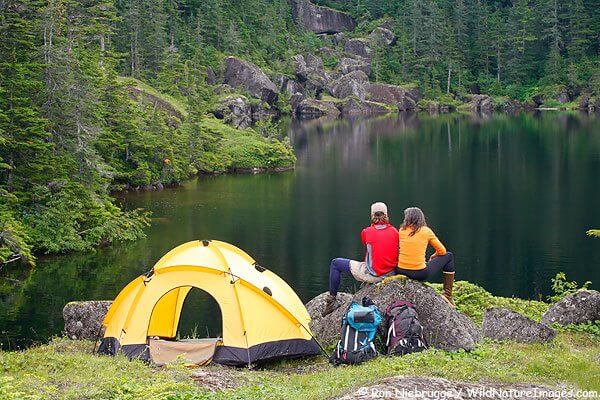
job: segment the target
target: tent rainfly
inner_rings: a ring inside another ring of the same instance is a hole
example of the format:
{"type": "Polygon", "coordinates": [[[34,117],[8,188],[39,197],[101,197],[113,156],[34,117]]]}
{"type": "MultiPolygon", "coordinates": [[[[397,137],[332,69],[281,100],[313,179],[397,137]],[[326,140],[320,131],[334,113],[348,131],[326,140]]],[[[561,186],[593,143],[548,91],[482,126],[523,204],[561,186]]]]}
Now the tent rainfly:
{"type": "MultiPolygon", "coordinates": [[[[310,317],[304,305],[287,283],[274,273],[260,266],[245,252],[231,244],[214,240],[191,241],[176,247],[161,258],[150,272],[133,280],[117,296],[104,319],[105,334],[99,348],[100,353],[114,355],[120,352],[129,357],[157,361],[158,356],[153,357],[153,350],[158,342],[164,342],[173,352],[173,341],[177,334],[179,319],[185,298],[192,288],[198,288],[210,294],[217,302],[222,314],[223,332],[221,340],[216,341],[212,362],[229,365],[244,365],[319,354],[319,347],[309,329],[310,317]]],[[[193,346],[189,342],[182,347],[193,346]]]]}

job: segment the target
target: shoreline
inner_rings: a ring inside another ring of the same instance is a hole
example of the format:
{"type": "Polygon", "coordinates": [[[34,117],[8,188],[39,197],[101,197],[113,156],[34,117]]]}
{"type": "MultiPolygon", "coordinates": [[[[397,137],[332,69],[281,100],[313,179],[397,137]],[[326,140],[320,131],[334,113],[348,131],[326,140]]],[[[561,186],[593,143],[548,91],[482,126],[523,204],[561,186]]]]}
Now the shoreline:
{"type": "MultiPolygon", "coordinates": [[[[212,365],[206,367],[190,368],[181,362],[163,369],[140,361],[130,361],[123,356],[111,357],[92,355],[93,342],[56,337],[48,343],[17,351],[0,351],[0,364],[4,366],[5,375],[0,381],[8,385],[11,391],[24,397],[38,395],[40,399],[50,395],[66,398],[78,398],[84,395],[88,399],[119,398],[125,391],[135,398],[157,397],[179,399],[194,399],[265,398],[340,399],[366,387],[394,388],[403,376],[428,382],[442,378],[442,384],[449,385],[456,382],[472,385],[485,385],[520,388],[532,385],[555,389],[600,391],[600,335],[557,327],[557,336],[548,343],[523,343],[485,339],[470,351],[449,351],[433,349],[400,357],[394,356],[381,356],[360,365],[333,368],[322,355],[311,358],[282,361],[255,368],[235,368],[212,365]],[[35,368],[35,375],[24,372],[35,368]],[[99,377],[98,371],[105,371],[99,377]]],[[[525,312],[535,320],[549,307],[550,303],[492,296],[479,286],[461,280],[458,290],[457,307],[480,327],[482,314],[489,307],[504,307],[525,312]]],[[[4,394],[0,383],[0,395],[4,394]]]]}

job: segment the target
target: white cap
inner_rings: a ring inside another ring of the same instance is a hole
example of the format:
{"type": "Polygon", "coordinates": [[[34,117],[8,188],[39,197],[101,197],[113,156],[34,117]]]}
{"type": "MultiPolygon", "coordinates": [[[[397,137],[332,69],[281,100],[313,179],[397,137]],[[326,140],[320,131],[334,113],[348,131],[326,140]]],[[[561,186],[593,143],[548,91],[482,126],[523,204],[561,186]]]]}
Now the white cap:
{"type": "Polygon", "coordinates": [[[388,215],[388,211],[387,206],[385,203],[381,202],[376,202],[371,205],[371,213],[372,217],[376,212],[383,212],[386,216],[388,215]]]}

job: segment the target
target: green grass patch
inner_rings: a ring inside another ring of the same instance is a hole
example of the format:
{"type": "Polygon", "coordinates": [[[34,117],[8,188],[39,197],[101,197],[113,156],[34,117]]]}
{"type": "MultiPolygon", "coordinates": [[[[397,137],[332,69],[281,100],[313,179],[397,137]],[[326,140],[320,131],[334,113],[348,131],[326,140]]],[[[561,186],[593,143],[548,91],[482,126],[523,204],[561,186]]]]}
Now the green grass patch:
{"type": "MultiPolygon", "coordinates": [[[[496,307],[506,308],[524,315],[534,320],[539,322],[543,313],[549,308],[549,304],[540,301],[528,300],[512,297],[511,298],[505,297],[494,296],[484,289],[476,285],[466,281],[456,281],[453,295],[458,310],[466,314],[477,323],[481,323],[486,309],[496,307]]],[[[441,294],[442,289],[442,284],[429,284],[441,294]]]]}
{"type": "Polygon", "coordinates": [[[179,393],[199,390],[189,376],[189,372],[182,367],[156,368],[139,361],[131,362],[122,356],[114,357],[96,356],[92,354],[93,342],[58,339],[46,345],[18,352],[0,352],[0,399],[6,400],[19,399],[131,399],[156,399],[172,397],[179,393]]]}
{"type": "Polygon", "coordinates": [[[190,376],[193,371],[180,366],[157,368],[138,361],[131,362],[122,357],[95,356],[89,353],[94,345],[90,342],[74,342],[60,338],[46,345],[19,352],[0,352],[0,399],[43,399],[50,398],[73,399],[157,399],[161,398],[184,399],[286,399],[290,398],[321,399],[337,396],[385,377],[400,375],[430,376],[475,382],[485,380],[508,382],[526,382],[551,386],[564,385],[581,389],[600,391],[600,341],[586,334],[561,331],[553,342],[544,344],[526,344],[485,341],[472,352],[449,352],[433,350],[401,357],[382,357],[358,366],[331,367],[323,357],[283,362],[259,370],[237,369],[227,371],[233,379],[244,383],[239,387],[213,393],[197,385],[190,376]]]}
{"type": "Polygon", "coordinates": [[[207,118],[202,121],[202,127],[214,135],[222,138],[216,151],[208,155],[209,160],[203,160],[208,172],[223,172],[241,169],[261,168],[266,169],[289,168],[294,167],[296,160],[293,150],[289,144],[278,140],[265,138],[253,129],[236,129],[214,118],[207,118]]]}
{"type": "MultiPolygon", "coordinates": [[[[336,397],[383,378],[400,375],[430,376],[474,382],[484,381],[517,382],[600,391],[600,336],[594,333],[599,329],[597,322],[574,327],[560,328],[556,337],[552,342],[541,344],[528,344],[485,340],[473,351],[448,352],[434,349],[401,357],[381,357],[358,366],[332,367],[324,357],[279,362],[260,369],[250,370],[246,368],[225,370],[229,379],[239,383],[238,387],[212,393],[195,382],[192,376],[194,370],[178,366],[159,368],[137,361],[130,362],[122,356],[116,357],[97,356],[90,353],[94,343],[55,339],[49,344],[17,352],[0,352],[0,399],[29,399],[34,400],[51,398],[72,399],[217,399],[324,399],[336,397]]],[[[493,296],[482,288],[468,282],[460,281],[455,283],[455,299],[458,309],[480,324],[484,311],[490,307],[503,307],[513,309],[537,321],[550,305],[537,301],[493,296]]],[[[220,371],[220,367],[209,367],[209,371],[220,371]]],[[[436,290],[440,290],[440,284],[431,284],[436,290]]]]}
{"type": "Polygon", "coordinates": [[[139,80],[132,77],[117,77],[117,82],[118,82],[127,86],[131,86],[136,87],[140,90],[150,95],[158,98],[169,104],[183,116],[187,116],[188,114],[187,108],[184,102],[181,101],[170,95],[160,92],[151,86],[139,80]]]}
{"type": "Polygon", "coordinates": [[[329,102],[333,103],[338,104],[344,103],[344,100],[336,98],[328,94],[323,94],[321,98],[321,100],[325,102],[329,102]]]}

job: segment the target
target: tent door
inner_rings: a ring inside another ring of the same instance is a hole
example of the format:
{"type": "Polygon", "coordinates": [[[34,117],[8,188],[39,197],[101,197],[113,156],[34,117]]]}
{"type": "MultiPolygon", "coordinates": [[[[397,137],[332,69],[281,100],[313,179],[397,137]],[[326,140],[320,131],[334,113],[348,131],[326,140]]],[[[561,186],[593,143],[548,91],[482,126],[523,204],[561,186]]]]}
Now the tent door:
{"type": "Polygon", "coordinates": [[[149,339],[149,344],[150,356],[153,362],[160,366],[174,362],[177,358],[181,356],[185,362],[196,365],[206,365],[211,362],[217,345],[221,341],[218,339],[209,338],[207,339],[186,339],[178,341],[171,341],[155,339],[149,339]]]}

